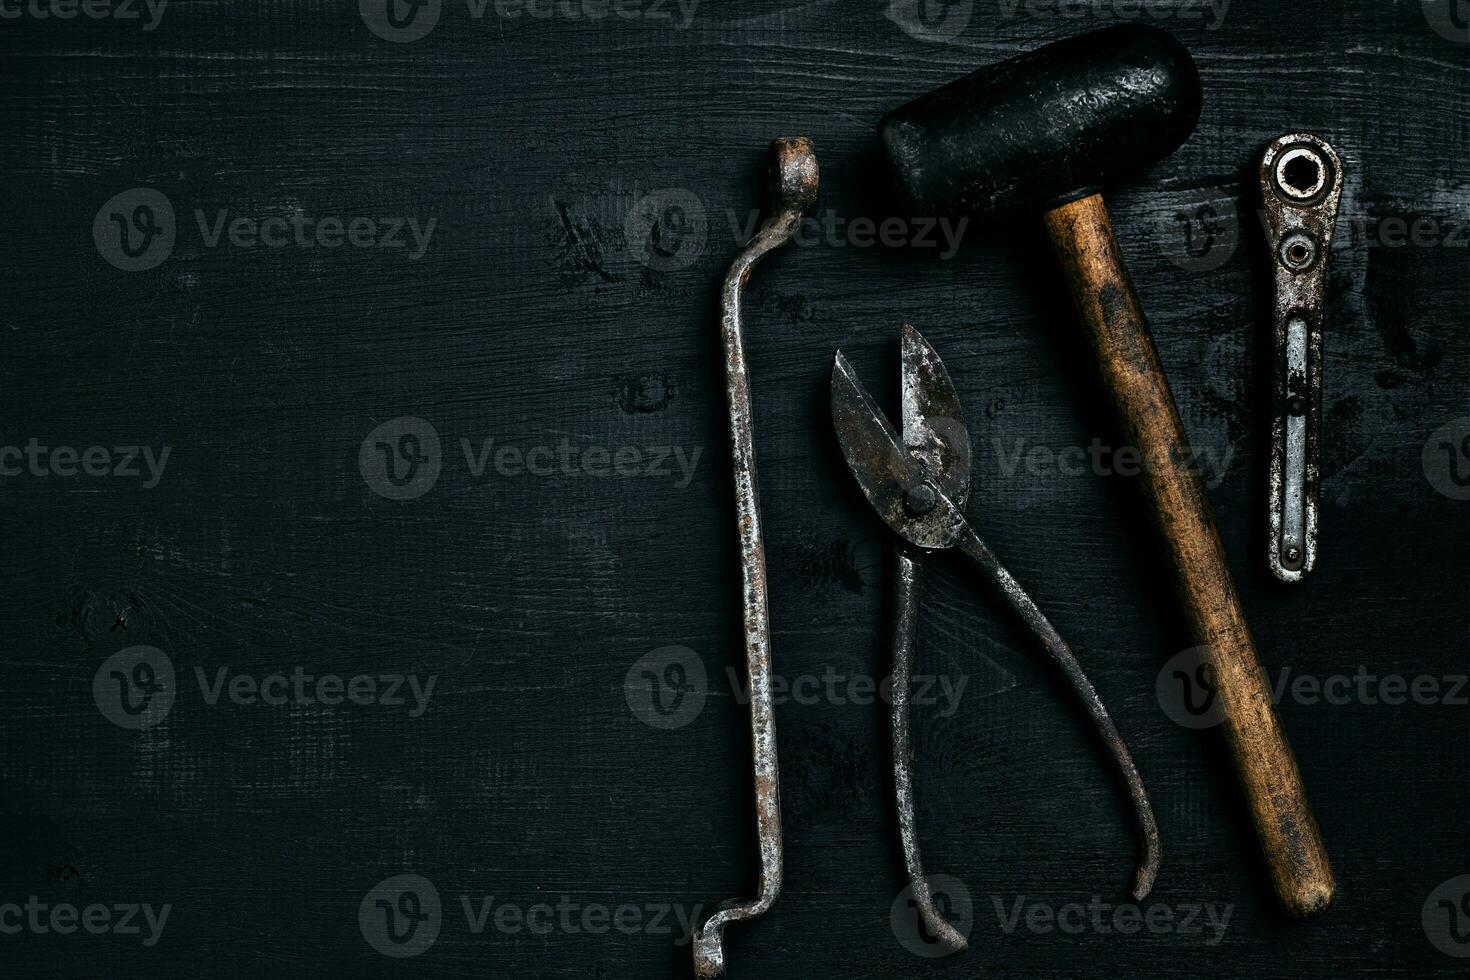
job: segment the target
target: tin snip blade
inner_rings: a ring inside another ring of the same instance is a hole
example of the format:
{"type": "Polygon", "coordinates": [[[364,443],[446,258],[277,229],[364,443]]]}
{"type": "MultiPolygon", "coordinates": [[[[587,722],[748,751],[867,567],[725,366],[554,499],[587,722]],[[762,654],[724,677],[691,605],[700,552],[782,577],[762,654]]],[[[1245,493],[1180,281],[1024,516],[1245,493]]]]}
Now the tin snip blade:
{"type": "Polygon", "coordinates": [[[1160,864],[1160,838],[1149,798],[1130,754],[1100,698],[1063,639],[967,521],[962,508],[969,492],[971,461],[970,441],[956,390],[938,354],[912,326],[901,327],[902,434],[895,431],[856,376],[841,350],[835,354],[830,407],[842,452],[867,500],[898,537],[891,714],[897,809],[907,875],[917,911],[931,939],[953,953],[966,947],[966,940],[940,915],[924,876],[914,821],[909,699],[924,557],[931,550],[957,548],[978,572],[982,582],[998,595],[1038,640],[1048,660],[1063,675],[1087,711],[1129,793],[1143,854],[1135,875],[1132,897],[1141,901],[1150,891],[1160,864]]]}

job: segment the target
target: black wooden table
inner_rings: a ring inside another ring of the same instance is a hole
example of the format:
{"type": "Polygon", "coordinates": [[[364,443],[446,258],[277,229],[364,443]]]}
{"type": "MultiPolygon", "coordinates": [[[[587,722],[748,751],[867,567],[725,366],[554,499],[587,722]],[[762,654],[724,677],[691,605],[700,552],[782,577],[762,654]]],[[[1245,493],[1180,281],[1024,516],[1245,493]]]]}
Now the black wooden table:
{"type": "Polygon", "coordinates": [[[1470,189],[1464,4],[1391,0],[1292,3],[812,2],[461,0],[264,3],[0,0],[0,163],[9,240],[0,308],[5,680],[0,686],[0,977],[459,976],[640,978],[690,975],[687,921],[755,888],[753,822],[729,465],[714,296],[730,257],[755,226],[769,138],[811,135],[823,166],[821,214],[751,282],[748,322],[774,629],[787,885],[772,912],[729,933],[732,977],[1421,977],[1463,975],[1470,950],[1470,708],[1466,708],[1470,189]],[[1039,231],[1026,221],[978,221],[901,246],[876,234],[870,134],[883,111],[968,70],[1057,38],[1128,18],[1159,23],[1192,48],[1207,87],[1203,119],[1182,149],[1109,197],[1122,245],[1205,475],[1242,594],[1341,882],[1336,907],[1306,925],[1280,920],[1218,734],[1201,725],[1171,666],[1188,645],[1093,372],[1039,231]],[[972,950],[940,960],[908,929],[886,750],[888,538],[844,469],[827,420],[827,376],[839,344],[882,397],[895,397],[897,324],[915,323],[943,354],[965,402],[977,462],[970,517],[1079,653],[1133,748],[1158,810],[1166,856],[1156,892],[1137,907],[1125,895],[1134,854],[1124,802],[1074,709],[1021,632],[946,559],[931,560],[917,671],[931,683],[915,712],[919,837],[972,950]],[[1250,187],[1263,144],[1294,128],[1332,140],[1348,168],[1328,291],[1322,564],[1305,584],[1280,586],[1264,570],[1266,261],[1250,187]]]}

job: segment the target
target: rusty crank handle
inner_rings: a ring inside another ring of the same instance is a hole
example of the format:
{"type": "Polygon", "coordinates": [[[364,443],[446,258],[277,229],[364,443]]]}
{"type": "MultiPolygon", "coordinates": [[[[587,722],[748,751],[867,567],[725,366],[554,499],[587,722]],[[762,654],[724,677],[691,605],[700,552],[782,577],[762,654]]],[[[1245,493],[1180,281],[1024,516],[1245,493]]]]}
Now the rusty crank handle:
{"type": "Polygon", "coordinates": [[[774,213],[753,240],[736,257],[723,284],[721,295],[721,332],[726,376],[741,573],[742,619],[750,695],[751,733],[760,877],[757,898],[728,900],[694,931],[692,943],[695,973],[698,980],[722,980],[726,974],[722,932],[727,924],[756,918],[770,908],[781,891],[783,872],[778,770],[772,688],[772,659],[765,562],[753,440],[753,410],[742,323],[742,292],[756,264],[769,252],[791,240],[805,214],[815,205],[819,175],[814,149],[808,138],[779,138],[771,144],[770,172],[774,213]]]}

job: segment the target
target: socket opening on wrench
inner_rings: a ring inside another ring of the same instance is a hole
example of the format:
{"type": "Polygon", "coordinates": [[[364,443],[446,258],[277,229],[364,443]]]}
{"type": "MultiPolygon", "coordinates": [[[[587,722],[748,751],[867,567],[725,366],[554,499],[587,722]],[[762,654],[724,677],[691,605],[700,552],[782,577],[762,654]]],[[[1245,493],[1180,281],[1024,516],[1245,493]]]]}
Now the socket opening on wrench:
{"type": "Polygon", "coordinates": [[[1300,144],[1286,149],[1278,155],[1272,173],[1273,189],[1287,201],[1295,204],[1308,205],[1316,202],[1335,181],[1331,163],[1315,147],[1300,144]]]}

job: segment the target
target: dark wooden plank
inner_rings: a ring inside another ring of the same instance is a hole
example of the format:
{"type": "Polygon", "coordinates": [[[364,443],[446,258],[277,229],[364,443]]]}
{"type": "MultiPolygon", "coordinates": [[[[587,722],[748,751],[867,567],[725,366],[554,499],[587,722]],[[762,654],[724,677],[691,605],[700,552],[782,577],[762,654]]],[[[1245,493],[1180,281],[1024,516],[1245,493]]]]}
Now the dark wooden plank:
{"type": "MultiPolygon", "coordinates": [[[[978,460],[970,515],[1080,654],[1131,743],[1158,807],[1166,861],[1151,905],[1230,907],[1224,934],[1029,931],[1025,910],[1123,901],[1132,852],[1124,809],[1076,718],[1017,630],[947,562],[933,562],[918,669],[967,687],[916,715],[920,833],[929,867],[966,883],[974,914],[971,952],[943,961],[920,960],[897,941],[889,912],[901,888],[882,709],[827,695],[778,707],[788,890],[769,916],[729,934],[734,977],[853,976],[1433,977],[1464,971],[1427,939],[1420,914],[1436,885],[1470,871],[1465,825],[1470,755],[1465,704],[1282,703],[1342,887],[1336,909],[1307,926],[1280,923],[1218,740],[1170,721],[1154,685],[1182,639],[1127,477],[1055,471],[1059,453],[1114,438],[1044,243],[1030,221],[974,221],[957,250],[855,247],[846,222],[871,213],[870,138],[881,112],[970,68],[1114,19],[1114,9],[976,3],[950,40],[915,38],[875,3],[709,3],[673,20],[502,17],[447,0],[432,34],[401,45],[373,36],[353,3],[168,4],[159,23],[10,18],[0,24],[3,199],[8,228],[0,446],[170,447],[161,477],[3,477],[8,679],[0,688],[4,797],[0,903],[171,905],[161,936],[0,934],[0,975],[11,976],[689,976],[676,918],[754,888],[745,714],[728,671],[741,657],[714,293],[760,195],[765,142],[776,135],[812,135],[824,167],[823,212],[842,224],[772,258],[751,284],[749,328],[778,673],[787,680],[883,676],[888,540],[843,470],[826,417],[826,377],[838,344],[883,395],[894,394],[895,326],[908,318],[941,350],[963,396],[978,460]],[[436,678],[427,706],[237,704],[205,695],[220,673],[261,678],[302,673],[436,678]],[[219,217],[435,221],[424,249],[208,244],[219,217]],[[410,871],[435,883],[444,907],[438,940],[414,960],[381,957],[363,937],[358,908],[377,882],[410,871]],[[159,726],[132,732],[109,723],[91,693],[100,665],[139,643],[163,650],[178,673],[178,700],[159,726]],[[126,273],[103,260],[91,231],[104,202],[139,186],[165,194],[178,219],[173,252],[152,270],[126,273]],[[427,419],[440,439],[439,479],[416,500],[386,500],[365,481],[358,455],[370,432],[405,416],[427,419]],[[629,709],[624,678],[651,651],[692,649],[708,674],[705,707],[682,729],[655,730],[629,709]],[[643,268],[623,228],[636,200],[667,188],[692,193],[709,219],[705,245],[680,269],[643,268]],[[495,924],[494,909],[552,906],[551,933],[495,924]],[[579,917],[631,903],[643,924],[589,932],[579,917]],[[609,470],[589,448],[637,453],[627,476],[609,470]],[[488,439],[522,461],[474,469],[488,439]],[[535,446],[558,459],[546,476],[523,468],[535,446]],[[463,912],[492,898],[490,923],[477,934],[463,912]]],[[[1270,675],[1465,675],[1467,505],[1435,491],[1420,461],[1431,432],[1466,413],[1466,264],[1470,235],[1466,46],[1436,31],[1419,3],[1311,2],[1158,10],[1199,59],[1208,97],[1198,131],[1176,154],[1109,198],[1122,245],[1193,441],[1220,453],[1211,499],[1270,675]],[[1266,140],[1297,126],[1326,135],[1349,163],[1330,287],[1322,568],[1299,589],[1275,587],[1260,557],[1264,270],[1248,172],[1266,140]],[[1393,244],[1398,221],[1427,221],[1421,243],[1393,244]]]]}

